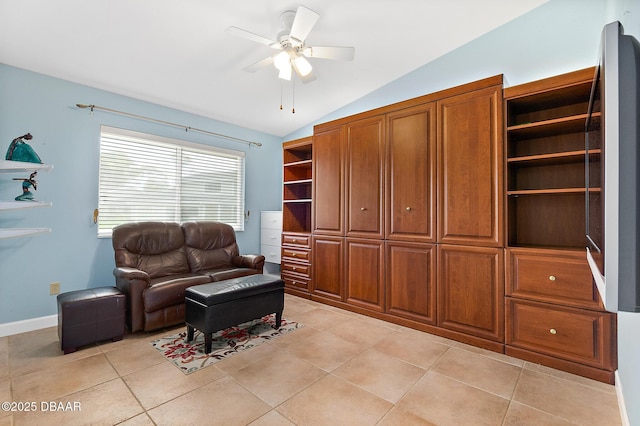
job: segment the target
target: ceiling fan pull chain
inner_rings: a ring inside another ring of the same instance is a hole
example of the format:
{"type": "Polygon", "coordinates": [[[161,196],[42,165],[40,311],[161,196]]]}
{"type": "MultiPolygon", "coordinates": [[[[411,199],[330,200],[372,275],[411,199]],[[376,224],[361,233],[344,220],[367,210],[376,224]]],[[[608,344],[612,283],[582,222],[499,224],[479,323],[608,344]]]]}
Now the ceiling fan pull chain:
{"type": "Polygon", "coordinates": [[[292,82],[292,113],[295,114],[295,79],[293,79],[292,82]]]}
{"type": "Polygon", "coordinates": [[[283,84],[281,79],[281,85],[280,102],[280,110],[283,110],[283,105],[282,101],[283,97],[283,84]]]}

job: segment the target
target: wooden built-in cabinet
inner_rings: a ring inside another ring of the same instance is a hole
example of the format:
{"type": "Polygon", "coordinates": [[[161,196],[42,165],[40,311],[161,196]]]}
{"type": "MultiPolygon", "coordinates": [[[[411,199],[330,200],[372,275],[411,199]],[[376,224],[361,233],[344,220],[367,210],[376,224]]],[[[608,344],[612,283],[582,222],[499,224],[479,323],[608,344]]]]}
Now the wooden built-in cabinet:
{"type": "Polygon", "coordinates": [[[436,214],[435,210],[436,178],[436,102],[430,102],[425,104],[407,108],[387,114],[387,141],[385,194],[386,202],[386,227],[385,238],[391,240],[419,241],[432,243],[436,241],[436,214]]]}
{"type": "MultiPolygon", "coordinates": [[[[285,203],[283,209],[283,270],[287,291],[338,307],[610,383],[616,366],[616,316],[604,311],[593,284],[585,256],[585,156],[592,162],[600,161],[599,147],[585,151],[584,124],[594,69],[588,69],[502,90],[502,76],[492,77],[315,126],[313,140],[285,142],[285,151],[306,145],[310,157],[300,158],[304,170],[293,182],[311,182],[304,190],[286,178],[295,173],[285,153],[285,203]],[[297,246],[286,243],[296,235],[308,238],[297,246]],[[289,207],[304,204],[304,212],[289,207]],[[291,283],[304,277],[304,284],[291,283]]],[[[597,203],[600,189],[595,186],[588,191],[597,203]]],[[[600,184],[598,175],[589,178],[600,184]]]]}
{"type": "Polygon", "coordinates": [[[387,240],[385,244],[386,291],[385,298],[385,312],[391,315],[430,325],[436,326],[436,245],[412,242],[387,240]]]}
{"type": "Polygon", "coordinates": [[[464,304],[465,318],[459,317],[449,296],[468,284],[445,274],[446,280],[438,279],[437,244],[445,242],[467,253],[469,272],[485,269],[485,257],[476,255],[477,250],[490,247],[493,261],[504,263],[502,227],[503,197],[502,76],[496,76],[462,86],[315,126],[313,140],[313,170],[312,281],[309,297],[319,301],[501,351],[504,337],[503,316],[503,279],[494,265],[491,274],[474,277],[471,284],[487,303],[482,305],[464,304]],[[438,321],[438,297],[444,297],[450,317],[438,321]],[[440,240],[438,217],[445,226],[440,240]]]}
{"type": "Polygon", "coordinates": [[[438,325],[448,329],[499,343],[485,343],[484,347],[501,352],[504,338],[504,318],[502,309],[504,298],[504,272],[503,249],[499,248],[440,244],[438,248],[438,325]]]}
{"type": "Polygon", "coordinates": [[[304,138],[288,142],[283,144],[283,199],[282,222],[281,259],[281,276],[288,291],[299,296],[308,296],[311,278],[311,240],[313,173],[312,163],[313,147],[313,138],[304,138]]]}
{"type": "MultiPolygon", "coordinates": [[[[590,68],[505,89],[506,145],[508,247],[507,254],[505,313],[506,326],[505,353],[613,384],[616,365],[616,315],[604,311],[586,259],[585,214],[585,161],[600,161],[600,149],[585,150],[585,121],[595,69],[590,68]]],[[[591,201],[599,199],[600,187],[588,188],[591,201]]],[[[601,114],[596,111],[592,118],[597,125],[601,114]]],[[[589,180],[600,184],[600,176],[593,175],[589,180]]],[[[600,209],[592,209],[598,215],[600,209]]]]}
{"type": "Polygon", "coordinates": [[[459,244],[498,247],[503,247],[503,167],[502,88],[494,86],[448,98],[438,101],[438,196],[438,242],[449,244],[459,244]]]}

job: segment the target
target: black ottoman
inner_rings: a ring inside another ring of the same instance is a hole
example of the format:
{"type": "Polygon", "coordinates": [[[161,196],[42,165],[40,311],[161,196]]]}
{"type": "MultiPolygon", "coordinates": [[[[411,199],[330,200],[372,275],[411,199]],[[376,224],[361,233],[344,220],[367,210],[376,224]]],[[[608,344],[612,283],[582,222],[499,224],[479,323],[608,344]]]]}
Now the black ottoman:
{"type": "Polygon", "coordinates": [[[276,328],[280,327],[284,302],[284,282],[280,279],[259,274],[190,287],[185,290],[185,320],[187,327],[187,341],[193,340],[194,328],[202,331],[205,338],[205,353],[210,353],[212,344],[212,334],[221,330],[274,313],[276,314],[276,328]]]}
{"type": "Polygon", "coordinates": [[[108,339],[115,341],[122,339],[125,331],[125,320],[126,296],[114,287],[101,287],[90,289],[86,289],[62,293],[57,296],[58,312],[58,333],[61,344],[61,349],[67,354],[76,351],[78,347],[108,339]]]}

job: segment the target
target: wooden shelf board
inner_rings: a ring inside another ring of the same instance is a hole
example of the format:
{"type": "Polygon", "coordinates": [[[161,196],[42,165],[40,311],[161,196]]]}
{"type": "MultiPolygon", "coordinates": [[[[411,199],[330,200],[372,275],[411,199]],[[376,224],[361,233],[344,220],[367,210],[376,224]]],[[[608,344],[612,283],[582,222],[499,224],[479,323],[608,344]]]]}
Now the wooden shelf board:
{"type": "Polygon", "coordinates": [[[313,201],[310,199],[293,199],[289,200],[283,200],[283,203],[310,203],[313,201]]]}
{"type": "MultiPolygon", "coordinates": [[[[508,158],[507,163],[520,166],[537,166],[572,163],[584,161],[586,150],[579,150],[577,151],[572,151],[544,154],[508,158]]],[[[590,158],[597,158],[601,153],[601,149],[591,150],[589,152],[590,158]]]]}
{"type": "Polygon", "coordinates": [[[302,180],[288,181],[284,181],[283,184],[286,185],[308,184],[310,184],[312,183],[312,179],[304,179],[302,180]]]}
{"type": "Polygon", "coordinates": [[[283,167],[311,167],[312,161],[312,160],[308,159],[310,160],[303,160],[294,162],[284,163],[283,167]]]}
{"type": "MultiPolygon", "coordinates": [[[[508,191],[506,195],[513,196],[541,195],[568,194],[580,194],[586,192],[585,188],[560,188],[556,189],[544,189],[522,190],[518,190],[508,191]]],[[[588,192],[601,192],[600,188],[590,188],[588,192]]]]}
{"type": "MultiPolygon", "coordinates": [[[[554,135],[570,133],[584,132],[587,114],[580,114],[572,116],[553,119],[536,122],[521,124],[507,127],[507,134],[512,136],[532,138],[549,135],[554,135]]],[[[599,119],[601,113],[594,113],[593,117],[599,119]]]]}

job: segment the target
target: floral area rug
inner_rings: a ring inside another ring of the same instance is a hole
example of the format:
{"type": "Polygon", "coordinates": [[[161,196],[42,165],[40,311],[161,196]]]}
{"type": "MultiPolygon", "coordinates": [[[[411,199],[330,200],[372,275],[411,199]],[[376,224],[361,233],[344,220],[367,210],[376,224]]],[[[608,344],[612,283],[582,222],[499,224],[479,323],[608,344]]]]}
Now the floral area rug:
{"type": "Polygon", "coordinates": [[[208,354],[204,354],[204,334],[196,329],[194,336],[194,341],[186,342],[186,331],[152,341],[151,345],[185,374],[190,374],[200,369],[214,364],[228,357],[260,345],[265,342],[291,332],[304,326],[299,323],[282,318],[280,329],[275,330],[275,313],[259,319],[248,322],[214,333],[212,337],[212,351],[208,354]]]}

